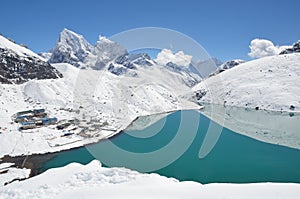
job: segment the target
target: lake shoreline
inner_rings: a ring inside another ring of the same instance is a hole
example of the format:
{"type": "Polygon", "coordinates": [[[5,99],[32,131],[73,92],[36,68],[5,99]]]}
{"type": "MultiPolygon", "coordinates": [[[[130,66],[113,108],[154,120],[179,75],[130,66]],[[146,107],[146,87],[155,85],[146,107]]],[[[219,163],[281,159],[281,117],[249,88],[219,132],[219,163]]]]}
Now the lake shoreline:
{"type": "MultiPolygon", "coordinates": [[[[31,170],[29,177],[30,178],[34,176],[38,175],[46,171],[42,169],[44,164],[58,156],[67,152],[70,152],[78,150],[83,149],[88,146],[99,144],[100,142],[108,139],[112,139],[118,136],[122,136],[124,132],[124,130],[123,130],[118,133],[115,134],[111,137],[99,140],[95,142],[86,144],[87,145],[72,148],[63,150],[56,152],[51,152],[40,154],[33,154],[26,156],[23,155],[19,156],[11,156],[7,155],[1,158],[0,160],[0,164],[3,163],[12,163],[16,164],[12,167],[21,168],[26,168],[31,170]]],[[[146,117],[144,116],[139,116],[129,124],[126,128],[127,129],[128,128],[141,117],[146,117]]],[[[288,115],[287,113],[277,112],[275,113],[279,114],[288,115]]],[[[295,148],[285,146],[284,147],[292,149],[294,149],[295,148]]],[[[196,110],[200,113],[198,114],[203,114],[202,111],[196,110]]],[[[254,110],[252,111],[259,112],[263,110],[256,111],[258,110],[254,110]]],[[[238,135],[240,133],[234,132],[238,135]]],[[[250,136],[245,136],[248,137],[250,136]]],[[[264,142],[267,143],[269,142],[264,142]]]]}

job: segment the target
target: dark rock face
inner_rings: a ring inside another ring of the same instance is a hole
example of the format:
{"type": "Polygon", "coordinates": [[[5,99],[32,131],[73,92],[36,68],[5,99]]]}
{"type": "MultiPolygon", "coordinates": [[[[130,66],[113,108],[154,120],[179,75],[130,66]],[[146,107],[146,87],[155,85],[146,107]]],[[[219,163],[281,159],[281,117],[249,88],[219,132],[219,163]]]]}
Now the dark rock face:
{"type": "Polygon", "coordinates": [[[109,71],[114,74],[119,76],[120,75],[125,74],[127,72],[127,68],[123,67],[124,66],[116,67],[111,63],[108,68],[109,71]]]}
{"type": "Polygon", "coordinates": [[[148,54],[144,53],[134,54],[129,54],[127,53],[118,57],[110,63],[107,70],[114,74],[119,76],[120,75],[127,74],[134,77],[138,75],[137,74],[134,70],[135,70],[139,67],[146,67],[154,65],[150,62],[151,59],[148,54]]]}
{"type": "Polygon", "coordinates": [[[224,63],[218,67],[216,71],[210,74],[209,77],[214,76],[225,71],[234,67],[243,63],[245,63],[245,61],[243,60],[238,59],[234,60],[231,60],[224,63]]]}
{"type": "Polygon", "coordinates": [[[207,91],[204,89],[200,89],[202,90],[195,91],[194,94],[194,98],[198,101],[202,98],[207,94],[207,91]]]}
{"type": "Polygon", "coordinates": [[[17,54],[11,50],[0,48],[0,82],[6,84],[20,84],[32,79],[54,79],[62,77],[62,74],[53,67],[48,63],[36,57],[28,56],[22,57],[17,54]]]}
{"type": "Polygon", "coordinates": [[[128,57],[128,58],[132,63],[143,66],[150,66],[154,65],[148,60],[151,60],[150,56],[148,54],[144,53],[140,53],[138,54],[130,54],[128,57]]]}
{"type": "Polygon", "coordinates": [[[127,68],[132,69],[136,69],[136,68],[132,62],[128,59],[128,54],[124,54],[126,55],[123,55],[119,57],[115,60],[115,63],[122,65],[127,68]]]}
{"type": "Polygon", "coordinates": [[[80,66],[78,62],[80,61],[77,57],[75,58],[71,57],[71,52],[68,51],[70,49],[66,49],[68,50],[66,51],[62,51],[56,50],[53,52],[51,57],[49,61],[51,63],[68,63],[75,66],[79,67],[80,66]]]}
{"type": "Polygon", "coordinates": [[[148,54],[144,53],[141,53],[137,54],[125,54],[119,57],[115,60],[115,63],[122,65],[127,68],[131,69],[135,69],[138,68],[134,65],[143,66],[150,66],[154,65],[150,62],[151,59],[148,54]]]}
{"type": "Polygon", "coordinates": [[[166,65],[166,66],[175,71],[182,71],[183,69],[182,70],[183,67],[177,65],[171,62],[168,62],[166,65]]]}
{"type": "Polygon", "coordinates": [[[300,40],[292,45],[294,46],[290,48],[288,48],[286,49],[281,52],[280,53],[280,54],[284,54],[299,53],[300,51],[300,40]]]}

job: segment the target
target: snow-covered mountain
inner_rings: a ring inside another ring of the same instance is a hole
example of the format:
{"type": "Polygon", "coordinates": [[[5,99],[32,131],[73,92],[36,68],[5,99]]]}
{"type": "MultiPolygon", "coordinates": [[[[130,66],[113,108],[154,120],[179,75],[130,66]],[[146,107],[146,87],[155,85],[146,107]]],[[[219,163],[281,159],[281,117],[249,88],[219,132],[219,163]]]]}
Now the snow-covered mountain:
{"type": "Polygon", "coordinates": [[[51,58],[50,56],[49,62],[52,63],[68,63],[78,67],[84,63],[85,63],[87,58],[91,53],[93,51],[93,47],[84,39],[82,35],[77,34],[67,29],[62,29],[64,30],[60,33],[59,38],[55,47],[52,51],[51,58]]]}
{"type": "Polygon", "coordinates": [[[292,54],[280,55],[267,57],[243,63],[229,70],[227,70],[215,76],[208,78],[194,87],[194,99],[200,102],[220,104],[226,106],[246,107],[251,108],[271,110],[291,110],[300,111],[300,103],[299,99],[300,93],[300,82],[298,81],[300,77],[300,54],[296,53],[292,54]]]}
{"type": "Polygon", "coordinates": [[[99,35],[99,39],[96,43],[94,47],[93,53],[97,58],[95,64],[93,61],[95,60],[91,59],[89,64],[87,65],[91,65],[92,68],[97,69],[101,69],[105,67],[109,62],[123,55],[127,54],[127,50],[121,46],[117,43],[110,40],[104,37],[100,36],[99,35]]]}
{"type": "Polygon", "coordinates": [[[187,86],[192,87],[201,81],[202,79],[200,75],[200,74],[197,73],[192,71],[192,67],[191,65],[188,67],[180,66],[172,62],[168,62],[165,67],[172,71],[173,71],[179,74],[184,77],[183,80],[187,86]]]}
{"type": "Polygon", "coordinates": [[[290,48],[288,48],[284,50],[281,52],[279,53],[281,54],[285,54],[296,53],[300,53],[300,39],[298,42],[294,43],[292,47],[290,48]]]}
{"type": "Polygon", "coordinates": [[[170,63],[163,65],[157,63],[153,60],[145,53],[133,54],[129,54],[126,49],[117,43],[99,35],[99,39],[94,46],[93,46],[86,41],[83,36],[64,28],[60,35],[58,41],[54,49],[53,49],[48,53],[40,53],[45,58],[50,56],[49,63],[68,63],[80,68],[88,68],[98,70],[107,70],[116,75],[128,75],[134,77],[138,76],[136,71],[140,68],[150,67],[150,66],[163,68],[160,66],[162,66],[170,70],[169,72],[173,73],[175,72],[181,76],[183,82],[190,87],[193,86],[201,81],[201,77],[194,71],[186,69],[184,66],[177,66],[176,64],[170,63]]]}
{"type": "Polygon", "coordinates": [[[53,50],[51,50],[51,56],[49,60],[50,63],[67,63],[81,68],[85,68],[89,67],[95,69],[101,69],[105,67],[109,62],[122,55],[127,54],[126,50],[118,44],[104,37],[100,36],[99,39],[94,46],[89,43],[83,36],[76,33],[72,31],[67,29],[63,29],[59,36],[58,42],[53,50]]]}
{"type": "Polygon", "coordinates": [[[216,71],[210,74],[209,76],[213,76],[220,73],[225,71],[226,70],[234,67],[242,63],[245,63],[245,61],[240,59],[234,59],[236,60],[231,60],[224,63],[219,66],[216,71]]]}
{"type": "Polygon", "coordinates": [[[244,60],[237,59],[235,60],[228,61],[219,66],[220,69],[222,70],[226,70],[236,66],[242,63],[246,63],[245,62],[244,60]]]}
{"type": "Polygon", "coordinates": [[[42,58],[28,49],[24,47],[14,43],[2,36],[0,36],[0,82],[8,84],[18,84],[23,83],[29,80],[36,79],[54,79],[62,77],[62,74],[60,73],[53,67],[42,58]]]}

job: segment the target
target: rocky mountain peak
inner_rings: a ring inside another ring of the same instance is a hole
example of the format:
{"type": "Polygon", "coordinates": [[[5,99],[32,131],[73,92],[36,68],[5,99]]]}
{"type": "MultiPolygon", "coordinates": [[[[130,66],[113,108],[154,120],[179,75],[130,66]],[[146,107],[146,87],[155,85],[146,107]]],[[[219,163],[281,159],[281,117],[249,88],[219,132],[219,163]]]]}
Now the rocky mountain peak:
{"type": "Polygon", "coordinates": [[[55,48],[53,49],[52,54],[49,60],[50,63],[69,63],[78,67],[84,63],[86,59],[89,55],[93,49],[92,45],[87,42],[82,35],[80,35],[71,31],[67,29],[63,29],[59,36],[59,38],[55,48]]]}

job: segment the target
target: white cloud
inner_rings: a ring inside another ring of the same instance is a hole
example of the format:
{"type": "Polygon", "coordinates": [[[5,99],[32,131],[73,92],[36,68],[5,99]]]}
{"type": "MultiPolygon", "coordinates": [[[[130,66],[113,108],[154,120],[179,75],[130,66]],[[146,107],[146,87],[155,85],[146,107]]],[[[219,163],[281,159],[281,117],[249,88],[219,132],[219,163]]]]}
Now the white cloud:
{"type": "Polygon", "coordinates": [[[250,46],[251,52],[247,54],[250,55],[248,56],[255,58],[261,58],[267,56],[276,55],[280,53],[283,50],[291,46],[275,46],[271,41],[263,39],[253,39],[251,42],[249,48],[250,46]]]}
{"type": "Polygon", "coordinates": [[[192,58],[192,56],[184,54],[184,52],[182,51],[178,51],[177,53],[173,53],[171,50],[167,49],[163,49],[160,53],[159,52],[155,61],[159,64],[162,65],[168,64],[166,63],[171,62],[177,65],[182,66],[188,67],[191,62],[192,58]]]}

